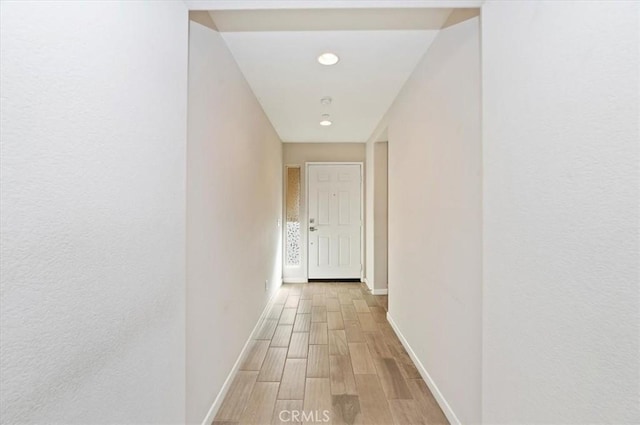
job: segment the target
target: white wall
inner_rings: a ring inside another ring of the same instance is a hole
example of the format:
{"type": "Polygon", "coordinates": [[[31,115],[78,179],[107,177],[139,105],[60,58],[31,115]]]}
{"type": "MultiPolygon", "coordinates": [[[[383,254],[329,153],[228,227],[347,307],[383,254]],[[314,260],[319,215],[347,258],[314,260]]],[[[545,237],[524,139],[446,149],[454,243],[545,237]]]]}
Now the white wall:
{"type": "Polygon", "coordinates": [[[231,370],[270,296],[281,282],[280,233],[278,226],[282,211],[282,144],[245,80],[218,32],[205,26],[192,22],[190,26],[187,212],[187,419],[189,423],[202,422],[231,370]],[[269,280],[269,291],[265,291],[265,280],[269,280]]]}
{"type": "Polygon", "coordinates": [[[458,419],[464,423],[478,423],[481,417],[481,292],[482,286],[480,90],[480,59],[479,18],[475,17],[442,30],[402,90],[388,114],[389,158],[389,314],[450,407],[444,409],[452,420],[458,419]]]}
{"type": "Polygon", "coordinates": [[[482,9],[483,32],[484,279],[483,421],[489,423],[640,423],[639,382],[639,246],[638,233],[639,101],[639,4],[635,2],[488,2],[482,9]]]}
{"type": "Polygon", "coordinates": [[[2,329],[0,352],[1,397],[0,413],[1,423],[181,423],[184,419],[185,259],[185,194],[187,59],[187,11],[183,2],[2,2],[0,15],[2,111],[1,116],[1,267],[0,318],[2,329]]]}
{"type": "MultiPolygon", "coordinates": [[[[284,267],[283,272],[283,276],[286,280],[293,281],[306,281],[308,276],[307,271],[307,229],[306,225],[307,221],[306,188],[306,175],[305,162],[365,162],[365,144],[361,143],[283,143],[283,157],[285,165],[297,165],[301,166],[301,199],[300,218],[302,227],[301,238],[301,255],[302,263],[300,267],[284,267]]],[[[367,173],[366,166],[365,173],[367,173]]]]}

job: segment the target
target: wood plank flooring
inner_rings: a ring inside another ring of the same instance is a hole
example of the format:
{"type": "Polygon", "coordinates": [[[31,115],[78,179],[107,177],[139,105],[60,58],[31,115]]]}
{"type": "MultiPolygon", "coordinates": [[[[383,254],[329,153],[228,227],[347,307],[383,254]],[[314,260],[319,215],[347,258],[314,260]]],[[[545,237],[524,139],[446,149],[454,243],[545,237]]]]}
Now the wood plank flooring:
{"type": "Polygon", "coordinates": [[[337,283],[286,284],[281,287],[243,362],[237,375],[214,420],[212,425],[246,425],[309,424],[314,423],[333,424],[428,425],[449,423],[408,355],[386,320],[387,296],[372,296],[362,284],[337,283]]]}

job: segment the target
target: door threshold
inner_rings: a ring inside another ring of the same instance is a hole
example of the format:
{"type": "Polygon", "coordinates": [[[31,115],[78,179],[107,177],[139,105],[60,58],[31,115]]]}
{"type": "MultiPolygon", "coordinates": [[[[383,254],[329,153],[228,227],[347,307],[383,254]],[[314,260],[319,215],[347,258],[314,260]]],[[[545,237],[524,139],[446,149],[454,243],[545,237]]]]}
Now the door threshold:
{"type": "Polygon", "coordinates": [[[346,283],[350,283],[355,282],[360,283],[362,279],[358,278],[332,278],[330,279],[308,279],[309,284],[310,283],[317,282],[327,282],[346,283]]]}

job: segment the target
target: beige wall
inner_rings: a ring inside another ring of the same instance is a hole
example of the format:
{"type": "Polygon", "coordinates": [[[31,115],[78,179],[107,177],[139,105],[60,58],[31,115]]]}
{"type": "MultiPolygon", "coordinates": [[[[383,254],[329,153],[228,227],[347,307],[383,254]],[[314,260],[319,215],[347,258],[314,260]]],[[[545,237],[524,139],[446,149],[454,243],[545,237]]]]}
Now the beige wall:
{"type": "Polygon", "coordinates": [[[282,144],[237,66],[220,35],[214,30],[193,22],[190,24],[187,203],[187,328],[186,346],[187,364],[186,377],[187,419],[188,423],[202,423],[238,357],[271,294],[279,286],[281,277],[281,260],[280,255],[281,233],[278,225],[282,210],[282,144]],[[265,280],[269,281],[269,289],[265,290],[265,280]]]}
{"type": "Polygon", "coordinates": [[[359,162],[365,160],[365,143],[283,143],[283,157],[285,165],[294,164],[304,165],[305,162],[359,162]]]}
{"type": "Polygon", "coordinates": [[[480,96],[480,26],[478,17],[442,29],[397,98],[388,115],[389,161],[389,315],[415,354],[418,361],[429,375],[432,387],[452,422],[477,423],[481,420],[482,248],[480,96]]]}
{"type": "Polygon", "coordinates": [[[373,184],[374,190],[373,200],[374,216],[373,226],[374,230],[374,278],[373,285],[374,292],[378,293],[387,289],[388,283],[388,260],[387,256],[388,250],[388,148],[388,142],[376,142],[374,145],[374,180],[373,184]]]}
{"type": "Polygon", "coordinates": [[[366,283],[370,290],[377,294],[384,294],[388,287],[388,143],[375,141],[386,138],[387,116],[381,122],[366,145],[367,176],[366,183],[366,221],[371,224],[366,227],[366,283]]]}
{"type": "MultiPolygon", "coordinates": [[[[374,141],[367,141],[365,149],[366,166],[365,169],[365,195],[366,199],[365,210],[365,219],[366,223],[374,223],[374,152],[374,141]]],[[[374,272],[374,245],[374,225],[365,226],[365,281],[369,289],[373,290],[374,272]]]]}
{"type": "MultiPolygon", "coordinates": [[[[290,281],[306,281],[307,277],[307,225],[306,185],[305,162],[362,162],[364,166],[365,158],[365,143],[283,143],[283,159],[284,165],[297,165],[301,166],[301,207],[300,211],[301,223],[301,257],[302,263],[301,267],[283,267],[283,279],[290,281]]],[[[366,249],[363,245],[362,250],[366,249]]]]}

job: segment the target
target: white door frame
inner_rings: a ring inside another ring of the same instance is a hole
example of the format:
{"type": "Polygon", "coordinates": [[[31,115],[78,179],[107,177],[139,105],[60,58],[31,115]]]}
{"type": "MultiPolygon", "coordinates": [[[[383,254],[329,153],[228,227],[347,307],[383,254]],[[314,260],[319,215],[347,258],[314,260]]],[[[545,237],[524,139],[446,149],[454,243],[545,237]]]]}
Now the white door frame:
{"type": "Polygon", "coordinates": [[[364,242],[365,238],[364,203],[364,162],[338,162],[305,162],[305,194],[304,198],[305,206],[305,221],[304,223],[306,231],[306,257],[307,268],[306,272],[308,281],[309,269],[309,251],[308,247],[309,239],[309,214],[308,210],[309,192],[309,183],[308,174],[310,165],[360,165],[360,206],[361,234],[360,257],[361,267],[360,280],[364,282],[364,253],[365,247],[364,242]]]}

